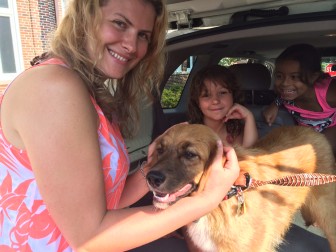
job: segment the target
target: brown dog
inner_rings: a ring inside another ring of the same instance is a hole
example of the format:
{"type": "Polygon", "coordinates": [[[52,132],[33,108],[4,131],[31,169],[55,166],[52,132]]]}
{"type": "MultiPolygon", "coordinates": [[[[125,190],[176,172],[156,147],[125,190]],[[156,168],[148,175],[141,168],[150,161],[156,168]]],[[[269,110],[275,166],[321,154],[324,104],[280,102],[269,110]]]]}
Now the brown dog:
{"type": "MultiPolygon", "coordinates": [[[[289,228],[294,214],[298,209],[302,208],[302,214],[307,224],[316,223],[324,232],[329,242],[332,251],[336,252],[336,183],[310,187],[304,186],[294,187],[290,186],[268,185],[248,189],[243,192],[246,209],[243,214],[237,214],[238,202],[236,196],[222,201],[218,208],[187,227],[188,233],[195,245],[203,251],[230,251],[239,252],[244,250],[259,252],[274,251],[281,242],[286,232],[289,228]]],[[[147,176],[148,185],[154,194],[154,206],[163,210],[180,198],[191,194],[197,187],[203,177],[216,152],[216,143],[218,136],[209,128],[203,125],[197,125],[179,124],[171,128],[155,140],[156,146],[147,176]]],[[[251,148],[235,147],[241,170],[250,174],[252,179],[266,181],[281,178],[291,174],[300,173],[312,173],[335,174],[335,160],[329,144],[323,135],[315,132],[308,127],[290,126],[277,128],[260,140],[251,148]]]]}

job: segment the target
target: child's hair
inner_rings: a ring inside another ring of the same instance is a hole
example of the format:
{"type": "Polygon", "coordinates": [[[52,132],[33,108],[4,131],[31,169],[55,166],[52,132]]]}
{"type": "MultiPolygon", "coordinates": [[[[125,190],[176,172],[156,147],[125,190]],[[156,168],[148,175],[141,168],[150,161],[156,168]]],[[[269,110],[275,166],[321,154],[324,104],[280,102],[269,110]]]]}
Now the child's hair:
{"type": "Polygon", "coordinates": [[[283,51],[277,58],[275,63],[277,64],[281,62],[286,60],[290,60],[297,61],[300,66],[300,80],[308,86],[314,86],[314,80],[313,75],[319,73],[319,78],[323,78],[325,75],[321,69],[321,56],[318,50],[313,46],[309,44],[296,44],[291,46],[290,46],[283,51]]]}
{"type": "MultiPolygon", "coordinates": [[[[234,103],[242,104],[243,100],[243,96],[239,84],[237,83],[235,75],[227,68],[223,66],[219,65],[212,65],[204,68],[197,72],[193,78],[190,89],[188,106],[189,122],[192,123],[198,123],[202,124],[205,122],[203,120],[204,116],[202,112],[199,107],[199,99],[205,87],[204,80],[212,80],[216,84],[228,89],[230,93],[232,93],[234,103]]],[[[233,119],[228,121],[225,123],[227,131],[233,138],[233,139],[239,135],[243,132],[243,122],[237,119],[233,119]]]]}

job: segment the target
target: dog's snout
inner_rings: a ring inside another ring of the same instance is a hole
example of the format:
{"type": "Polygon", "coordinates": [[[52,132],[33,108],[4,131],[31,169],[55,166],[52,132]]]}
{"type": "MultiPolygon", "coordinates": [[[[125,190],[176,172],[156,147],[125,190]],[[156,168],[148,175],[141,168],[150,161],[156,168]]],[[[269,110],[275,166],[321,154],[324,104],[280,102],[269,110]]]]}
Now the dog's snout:
{"type": "Polygon", "coordinates": [[[165,180],[166,178],[164,174],[158,171],[151,171],[147,174],[146,178],[148,182],[152,187],[156,188],[160,186],[165,180]]]}

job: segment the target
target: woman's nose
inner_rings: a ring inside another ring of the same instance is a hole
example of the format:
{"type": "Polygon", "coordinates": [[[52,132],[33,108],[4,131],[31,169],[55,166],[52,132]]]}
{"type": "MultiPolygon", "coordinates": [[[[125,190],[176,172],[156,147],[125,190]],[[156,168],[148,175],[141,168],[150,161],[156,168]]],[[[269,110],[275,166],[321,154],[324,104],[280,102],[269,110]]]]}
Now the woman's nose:
{"type": "Polygon", "coordinates": [[[136,52],[137,42],[137,35],[130,32],[126,32],[123,37],[122,41],[122,45],[123,47],[127,52],[128,53],[132,53],[136,52]]]}

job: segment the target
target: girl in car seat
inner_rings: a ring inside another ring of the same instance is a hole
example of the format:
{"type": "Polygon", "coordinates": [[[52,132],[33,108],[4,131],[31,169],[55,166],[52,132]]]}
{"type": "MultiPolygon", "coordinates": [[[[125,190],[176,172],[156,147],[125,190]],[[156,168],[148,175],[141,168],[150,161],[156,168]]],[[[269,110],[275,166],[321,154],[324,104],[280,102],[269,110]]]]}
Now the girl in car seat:
{"type": "Polygon", "coordinates": [[[249,147],[254,144],[258,137],[258,134],[254,117],[252,113],[247,108],[240,104],[242,101],[242,93],[234,75],[228,68],[220,65],[213,65],[201,69],[194,77],[190,89],[188,108],[190,123],[201,123],[206,125],[213,129],[221,138],[224,143],[229,145],[238,144],[244,147],[249,147]]]}
{"type": "Polygon", "coordinates": [[[274,75],[275,79],[275,90],[279,95],[274,102],[269,105],[263,112],[266,121],[270,126],[274,121],[278,112],[279,106],[284,106],[293,117],[299,125],[311,127],[315,130],[324,134],[332,145],[334,154],[336,157],[336,78],[332,78],[328,74],[321,71],[321,57],[318,51],[314,46],[307,44],[295,44],[284,50],[276,59],[274,75]]]}

